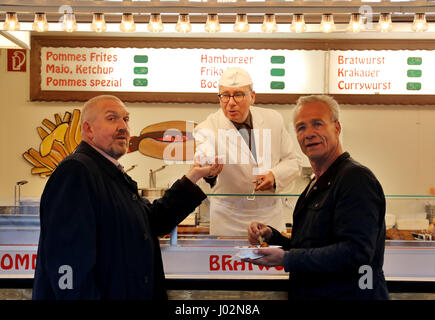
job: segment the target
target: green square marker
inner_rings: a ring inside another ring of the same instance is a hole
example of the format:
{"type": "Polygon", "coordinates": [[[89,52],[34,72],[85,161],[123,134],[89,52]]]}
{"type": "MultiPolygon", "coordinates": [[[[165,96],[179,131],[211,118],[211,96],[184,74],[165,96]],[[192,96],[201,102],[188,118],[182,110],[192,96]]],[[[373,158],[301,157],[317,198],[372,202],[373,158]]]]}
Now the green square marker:
{"type": "Polygon", "coordinates": [[[422,75],[422,70],[416,70],[418,69],[412,70],[414,69],[410,69],[408,70],[407,71],[407,76],[410,77],[421,77],[422,75]]]}
{"type": "Polygon", "coordinates": [[[147,63],[148,61],[148,56],[146,55],[135,55],[134,58],[134,62],[137,63],[147,63]]]}
{"type": "Polygon", "coordinates": [[[274,64],[284,64],[285,62],[285,57],[283,56],[272,56],[271,59],[271,63],[274,64]]]}
{"type": "Polygon", "coordinates": [[[270,88],[273,89],[281,90],[285,88],[285,83],[280,81],[272,81],[270,84],[270,88]]]}
{"type": "Polygon", "coordinates": [[[407,64],[410,65],[421,65],[422,63],[422,58],[420,57],[408,57],[407,60],[407,64]]]}
{"type": "Polygon", "coordinates": [[[415,82],[408,82],[406,86],[407,86],[407,90],[421,90],[421,83],[415,82]]]}
{"type": "Polygon", "coordinates": [[[148,74],[148,68],[146,67],[134,67],[134,74],[148,74]]]}
{"type": "Polygon", "coordinates": [[[141,86],[144,87],[148,85],[148,81],[147,79],[143,79],[135,78],[133,81],[133,85],[137,87],[137,86],[141,86]]]}
{"type": "Polygon", "coordinates": [[[273,70],[272,68],[270,72],[271,76],[284,76],[285,74],[285,69],[280,69],[274,68],[273,70]]]}

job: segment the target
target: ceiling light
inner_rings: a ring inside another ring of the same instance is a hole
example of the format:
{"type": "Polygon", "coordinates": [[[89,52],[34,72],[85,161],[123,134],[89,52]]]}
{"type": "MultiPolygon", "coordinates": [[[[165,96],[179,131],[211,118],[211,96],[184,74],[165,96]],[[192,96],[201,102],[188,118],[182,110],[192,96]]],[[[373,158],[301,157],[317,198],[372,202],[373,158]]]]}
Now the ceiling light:
{"type": "Polygon", "coordinates": [[[220,27],[218,16],[217,14],[208,14],[207,20],[205,26],[205,31],[210,33],[219,32],[221,28],[220,27]]]}
{"type": "Polygon", "coordinates": [[[348,29],[348,31],[358,33],[356,32],[360,32],[364,27],[361,14],[359,13],[352,13],[350,19],[348,29]]]}
{"type": "Polygon", "coordinates": [[[8,31],[17,31],[20,29],[20,25],[18,20],[16,12],[7,12],[6,14],[6,18],[4,24],[4,29],[8,31]]]}
{"type": "Polygon", "coordinates": [[[162,21],[161,16],[162,15],[153,13],[154,14],[151,14],[149,23],[147,29],[148,27],[148,31],[151,32],[156,33],[161,32],[165,29],[164,28],[162,21]]]}
{"type": "Polygon", "coordinates": [[[32,29],[35,31],[39,32],[43,32],[47,31],[49,26],[47,21],[46,14],[42,12],[37,12],[36,14],[35,12],[34,24],[33,22],[32,29]]]}
{"type": "Polygon", "coordinates": [[[76,22],[75,15],[76,14],[72,13],[65,12],[63,17],[62,28],[63,30],[67,32],[71,32],[76,31],[78,27],[76,22]]]}
{"type": "Polygon", "coordinates": [[[335,26],[332,14],[322,14],[322,18],[320,26],[321,31],[325,33],[329,33],[335,30],[335,26]]]}
{"type": "Polygon", "coordinates": [[[237,32],[248,32],[249,30],[249,26],[248,19],[246,14],[237,14],[235,23],[233,29],[237,32]]]}
{"type": "Polygon", "coordinates": [[[107,28],[105,20],[104,15],[103,13],[94,13],[93,16],[93,20],[91,26],[91,30],[95,32],[102,32],[106,31],[107,28]]]}
{"type": "Polygon", "coordinates": [[[136,26],[134,21],[133,14],[131,13],[123,13],[121,22],[120,26],[120,30],[123,32],[133,32],[136,30],[136,26]]]}
{"type": "Polygon", "coordinates": [[[392,30],[392,25],[391,14],[387,13],[381,13],[380,16],[377,28],[379,32],[388,32],[392,30]]]}
{"type": "Polygon", "coordinates": [[[276,32],[277,31],[277,27],[275,15],[273,14],[265,14],[263,23],[262,27],[262,31],[268,33],[276,32]]]}
{"type": "Polygon", "coordinates": [[[192,29],[190,22],[190,19],[188,14],[179,14],[178,21],[175,27],[176,31],[180,32],[181,33],[187,33],[191,31],[192,29]]]}
{"type": "Polygon", "coordinates": [[[300,33],[306,31],[306,25],[304,19],[304,15],[302,14],[294,14],[291,26],[291,31],[293,32],[300,33]]]}
{"type": "Polygon", "coordinates": [[[414,20],[411,29],[416,32],[422,32],[427,31],[428,27],[428,22],[427,24],[425,13],[416,13],[414,17],[414,20]]]}

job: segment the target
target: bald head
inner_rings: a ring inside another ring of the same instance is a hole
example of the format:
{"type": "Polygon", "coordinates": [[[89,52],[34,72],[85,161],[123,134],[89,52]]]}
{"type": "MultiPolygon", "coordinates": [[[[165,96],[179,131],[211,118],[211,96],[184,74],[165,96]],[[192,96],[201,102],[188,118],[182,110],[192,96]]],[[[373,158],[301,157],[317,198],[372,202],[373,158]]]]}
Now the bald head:
{"type": "Polygon", "coordinates": [[[128,149],[130,135],[128,123],[129,119],[129,114],[123,102],[115,96],[109,95],[101,95],[93,98],[86,102],[82,110],[81,123],[81,128],[82,140],[104,151],[111,156],[116,159],[126,153],[128,149]]]}
{"type": "Polygon", "coordinates": [[[109,102],[111,101],[116,102],[124,106],[125,106],[123,102],[117,97],[112,95],[101,95],[94,97],[87,101],[84,105],[82,110],[81,119],[81,127],[85,121],[93,122],[96,118],[96,116],[101,109],[105,104],[105,102],[109,102]]]}

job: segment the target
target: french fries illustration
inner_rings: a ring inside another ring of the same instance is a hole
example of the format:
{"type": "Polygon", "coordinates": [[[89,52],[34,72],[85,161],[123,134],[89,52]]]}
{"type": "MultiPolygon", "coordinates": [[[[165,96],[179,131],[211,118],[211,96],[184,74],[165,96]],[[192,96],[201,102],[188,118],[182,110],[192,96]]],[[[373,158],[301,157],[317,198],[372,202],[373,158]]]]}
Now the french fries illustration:
{"type": "MultiPolygon", "coordinates": [[[[39,151],[32,147],[22,154],[23,158],[32,166],[31,173],[43,177],[49,177],[62,160],[72,153],[81,141],[81,132],[80,121],[81,113],[79,109],[74,109],[72,113],[66,111],[63,117],[59,114],[54,114],[54,122],[47,119],[42,120],[42,126],[37,127],[37,132],[41,140],[39,151]]],[[[167,121],[150,125],[143,129],[138,136],[131,137],[129,144],[129,152],[139,151],[143,155],[159,159],[163,159],[165,155],[165,150],[170,152],[171,160],[179,160],[184,161],[193,159],[195,144],[193,137],[193,130],[196,124],[183,121],[167,121]]]]}
{"type": "Polygon", "coordinates": [[[31,173],[42,177],[46,177],[50,175],[61,161],[74,151],[75,149],[81,141],[80,118],[80,110],[74,109],[72,114],[68,112],[66,112],[62,119],[59,113],[54,115],[55,123],[45,118],[42,122],[43,127],[37,127],[38,134],[42,140],[39,147],[39,152],[32,147],[23,153],[23,158],[32,165],[31,173]]]}

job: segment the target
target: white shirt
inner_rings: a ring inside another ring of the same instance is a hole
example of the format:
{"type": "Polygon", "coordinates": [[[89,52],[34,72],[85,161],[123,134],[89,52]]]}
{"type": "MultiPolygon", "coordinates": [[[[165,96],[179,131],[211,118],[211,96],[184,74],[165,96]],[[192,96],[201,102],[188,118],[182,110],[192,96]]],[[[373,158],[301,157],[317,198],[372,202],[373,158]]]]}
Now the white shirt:
{"type": "Polygon", "coordinates": [[[101,149],[93,145],[89,144],[92,147],[101,154],[107,159],[113,163],[118,169],[119,167],[121,171],[123,171],[123,167],[116,159],[112,157],[104,151],[101,149]]]}

